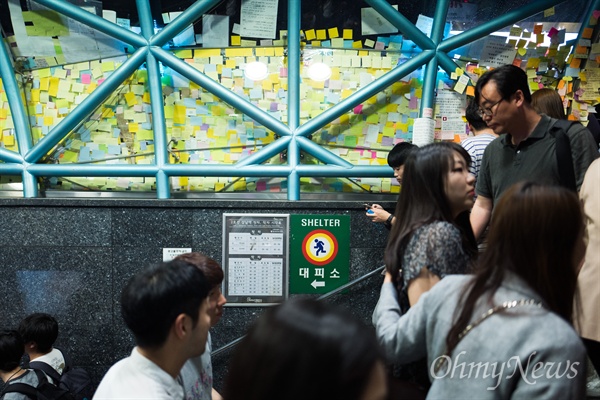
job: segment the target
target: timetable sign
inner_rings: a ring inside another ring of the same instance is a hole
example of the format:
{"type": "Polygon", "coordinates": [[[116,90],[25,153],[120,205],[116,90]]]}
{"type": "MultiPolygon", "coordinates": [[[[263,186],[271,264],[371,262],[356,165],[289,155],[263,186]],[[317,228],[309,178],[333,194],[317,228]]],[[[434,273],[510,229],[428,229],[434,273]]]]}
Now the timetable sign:
{"type": "Polygon", "coordinates": [[[228,300],[228,305],[261,306],[280,303],[288,297],[287,283],[288,275],[288,236],[289,214],[223,214],[223,266],[224,272],[223,293],[228,300]]]}

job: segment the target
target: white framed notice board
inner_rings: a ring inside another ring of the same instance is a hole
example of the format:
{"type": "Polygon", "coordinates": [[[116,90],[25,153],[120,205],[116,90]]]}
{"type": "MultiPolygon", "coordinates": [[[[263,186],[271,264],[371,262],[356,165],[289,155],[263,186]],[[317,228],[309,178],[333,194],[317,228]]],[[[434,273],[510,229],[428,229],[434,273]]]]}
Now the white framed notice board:
{"type": "Polygon", "coordinates": [[[227,305],[236,306],[261,306],[279,304],[288,298],[289,250],[289,214],[244,214],[224,213],[223,218],[223,268],[224,272],[223,293],[228,301],[227,305]]]}

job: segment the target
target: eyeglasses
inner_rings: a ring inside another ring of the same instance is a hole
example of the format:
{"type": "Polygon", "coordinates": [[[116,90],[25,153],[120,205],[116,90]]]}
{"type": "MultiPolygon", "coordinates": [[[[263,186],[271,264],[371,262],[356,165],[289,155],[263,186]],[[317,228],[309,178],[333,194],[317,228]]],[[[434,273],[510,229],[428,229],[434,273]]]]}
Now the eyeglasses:
{"type": "Polygon", "coordinates": [[[494,116],[494,113],[493,108],[500,104],[504,99],[502,98],[497,102],[488,107],[478,109],[477,112],[478,115],[483,118],[485,116],[489,117],[494,116]]]}

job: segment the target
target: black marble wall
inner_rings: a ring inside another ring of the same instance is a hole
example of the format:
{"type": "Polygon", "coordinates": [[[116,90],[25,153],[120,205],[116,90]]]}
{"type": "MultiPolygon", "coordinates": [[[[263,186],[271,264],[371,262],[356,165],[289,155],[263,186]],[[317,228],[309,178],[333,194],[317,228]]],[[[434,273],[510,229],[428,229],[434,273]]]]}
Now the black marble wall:
{"type": "MultiPolygon", "coordinates": [[[[308,201],[292,202],[277,200],[260,201],[208,200],[154,200],[0,199],[0,267],[2,272],[0,282],[0,328],[15,328],[23,317],[33,312],[46,312],[55,316],[61,326],[56,346],[68,351],[75,363],[86,368],[97,384],[113,363],[129,354],[134,343],[120,316],[119,298],[122,287],[131,275],[148,265],[162,261],[162,247],[189,247],[222,262],[222,213],[269,213],[351,215],[350,280],[355,279],[382,265],[383,253],[388,232],[381,224],[372,224],[365,216],[361,201],[308,201]]],[[[212,329],[215,388],[220,389],[234,347],[218,350],[243,335],[248,327],[262,312],[261,307],[227,307],[219,324],[212,329]]],[[[364,321],[369,322],[382,279],[379,274],[325,300],[345,305],[364,321]]],[[[379,202],[390,211],[395,203],[379,202]]]]}

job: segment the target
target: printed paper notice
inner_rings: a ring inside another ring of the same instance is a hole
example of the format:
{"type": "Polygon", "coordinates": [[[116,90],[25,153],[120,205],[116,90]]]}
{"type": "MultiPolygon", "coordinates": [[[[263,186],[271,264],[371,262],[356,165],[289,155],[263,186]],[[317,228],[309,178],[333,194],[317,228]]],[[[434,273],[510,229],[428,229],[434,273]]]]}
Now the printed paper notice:
{"type": "MultiPolygon", "coordinates": [[[[381,34],[394,33],[398,32],[398,28],[381,16],[375,9],[371,8],[361,8],[361,25],[362,35],[368,35],[381,34]]],[[[398,5],[394,5],[393,8],[398,9],[398,5]]]]}
{"type": "Polygon", "coordinates": [[[278,0],[242,0],[240,21],[241,29],[240,36],[247,37],[271,39],[276,39],[277,14],[278,6],[278,0]]]}
{"type": "Polygon", "coordinates": [[[486,40],[481,57],[480,66],[499,67],[508,64],[512,64],[517,51],[513,45],[506,43],[506,37],[489,36],[486,40]]]}

